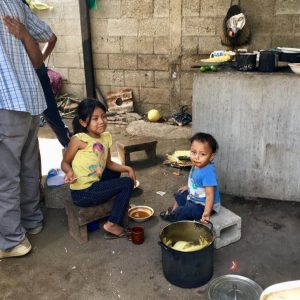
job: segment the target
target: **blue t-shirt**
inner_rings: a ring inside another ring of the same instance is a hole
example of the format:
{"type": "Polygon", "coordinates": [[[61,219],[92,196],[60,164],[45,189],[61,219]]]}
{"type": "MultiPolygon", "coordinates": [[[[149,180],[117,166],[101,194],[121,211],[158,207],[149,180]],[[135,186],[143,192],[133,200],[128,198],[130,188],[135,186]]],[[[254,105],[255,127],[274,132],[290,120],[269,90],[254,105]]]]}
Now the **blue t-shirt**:
{"type": "Polygon", "coordinates": [[[206,166],[202,168],[194,167],[193,166],[189,174],[188,185],[189,196],[188,197],[189,200],[194,202],[205,206],[206,196],[204,187],[214,186],[214,203],[213,210],[217,213],[220,209],[220,196],[218,188],[217,178],[215,170],[215,166],[213,161],[206,166]]]}

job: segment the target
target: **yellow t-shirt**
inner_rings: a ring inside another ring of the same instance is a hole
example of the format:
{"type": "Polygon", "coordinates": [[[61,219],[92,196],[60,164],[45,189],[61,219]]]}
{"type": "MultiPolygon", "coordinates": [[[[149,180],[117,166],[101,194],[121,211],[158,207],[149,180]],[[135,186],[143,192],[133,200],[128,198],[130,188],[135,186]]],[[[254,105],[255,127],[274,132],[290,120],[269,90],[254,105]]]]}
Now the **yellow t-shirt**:
{"type": "Polygon", "coordinates": [[[87,143],[86,148],[79,150],[76,154],[72,162],[72,168],[74,172],[76,177],[81,177],[76,180],[77,181],[69,186],[73,190],[80,190],[85,189],[89,187],[95,182],[99,181],[102,175],[98,176],[96,173],[90,176],[86,176],[91,173],[97,169],[102,174],[106,166],[107,157],[109,149],[112,144],[112,138],[110,133],[104,131],[99,138],[91,138],[88,134],[84,133],[79,133],[74,135],[82,141],[87,143]]]}

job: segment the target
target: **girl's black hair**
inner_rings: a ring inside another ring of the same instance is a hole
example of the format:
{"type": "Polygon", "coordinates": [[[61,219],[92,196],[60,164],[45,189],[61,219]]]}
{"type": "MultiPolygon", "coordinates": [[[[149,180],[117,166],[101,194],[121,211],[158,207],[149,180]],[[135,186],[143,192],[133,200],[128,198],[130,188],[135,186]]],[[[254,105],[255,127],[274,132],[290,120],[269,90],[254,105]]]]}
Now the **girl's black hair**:
{"type": "Polygon", "coordinates": [[[90,98],[85,98],[87,99],[82,100],[78,106],[77,110],[77,114],[74,118],[72,123],[74,134],[82,132],[87,132],[87,128],[91,122],[91,118],[94,112],[94,111],[97,107],[101,109],[106,113],[107,109],[105,105],[98,100],[90,98]],[[84,127],[80,124],[79,120],[88,121],[87,125],[88,126],[84,127]]]}
{"type": "Polygon", "coordinates": [[[204,143],[208,143],[213,153],[215,153],[217,152],[219,147],[217,142],[215,138],[211,135],[206,133],[201,132],[197,132],[199,133],[194,134],[190,140],[191,144],[192,143],[195,141],[201,142],[204,143]]]}

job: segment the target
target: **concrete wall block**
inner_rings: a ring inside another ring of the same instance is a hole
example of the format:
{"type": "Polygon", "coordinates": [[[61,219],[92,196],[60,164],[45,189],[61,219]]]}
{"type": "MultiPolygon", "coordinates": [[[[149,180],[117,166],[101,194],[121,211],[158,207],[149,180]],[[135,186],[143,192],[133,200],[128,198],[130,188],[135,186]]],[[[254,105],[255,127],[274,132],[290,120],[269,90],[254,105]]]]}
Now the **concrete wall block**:
{"type": "Polygon", "coordinates": [[[192,96],[193,92],[192,89],[181,89],[180,94],[181,92],[180,102],[180,106],[188,105],[188,110],[191,114],[192,111],[193,95],[192,96]]]}
{"type": "Polygon", "coordinates": [[[198,52],[198,48],[199,38],[195,36],[185,36],[183,37],[182,38],[182,46],[181,51],[183,55],[188,54],[188,55],[193,54],[197,54],[198,52]]]}
{"type": "Polygon", "coordinates": [[[92,44],[93,50],[93,52],[98,53],[121,53],[122,40],[121,37],[107,37],[101,36],[103,37],[96,38],[94,39],[92,44]]]}
{"type": "Polygon", "coordinates": [[[274,25],[276,26],[275,22],[274,21],[274,17],[270,16],[262,15],[253,15],[250,17],[249,15],[248,19],[251,25],[253,34],[267,35],[271,35],[274,29],[274,25]]]}
{"type": "Polygon", "coordinates": [[[101,54],[93,53],[93,58],[94,68],[97,69],[108,69],[108,54],[101,54]]]}
{"type": "Polygon", "coordinates": [[[154,73],[155,81],[155,87],[160,88],[170,88],[171,84],[170,73],[168,72],[155,71],[154,73]]]}
{"type": "Polygon", "coordinates": [[[275,2],[279,2],[276,0],[263,0],[265,1],[257,0],[252,0],[250,1],[246,0],[242,0],[241,3],[241,7],[244,12],[245,12],[246,16],[259,16],[257,15],[264,16],[269,16],[274,14],[275,2]]]}
{"type": "MultiPolygon", "coordinates": [[[[63,35],[61,36],[65,36],[67,35],[72,36],[77,35],[75,36],[81,37],[80,19],[61,19],[58,21],[51,20],[51,25],[49,24],[53,32],[58,36],[63,35]]],[[[48,19],[47,22],[48,24],[48,19]]]]}
{"type": "Polygon", "coordinates": [[[80,66],[80,62],[79,58],[80,58],[78,53],[74,53],[66,52],[64,53],[52,53],[53,61],[54,65],[56,66],[68,68],[79,68],[80,66]]]}
{"type": "MultiPolygon", "coordinates": [[[[290,36],[288,35],[293,35],[294,21],[294,19],[292,15],[279,15],[275,16],[273,31],[275,33],[278,35],[285,35],[290,36]]],[[[299,2],[299,7],[300,5],[300,0],[299,2]]]]}
{"type": "Polygon", "coordinates": [[[124,86],[124,76],[123,71],[117,70],[96,70],[96,81],[98,85],[102,85],[119,86],[124,86]]]}
{"type": "Polygon", "coordinates": [[[113,18],[120,18],[121,16],[121,0],[100,0],[102,1],[98,1],[97,6],[98,4],[98,9],[96,10],[90,10],[91,19],[92,18],[102,18],[106,19],[113,18]]]}
{"type": "Polygon", "coordinates": [[[133,54],[110,54],[109,57],[109,68],[112,69],[116,69],[123,70],[121,69],[130,70],[136,70],[137,68],[137,55],[133,54]]]}
{"type": "Polygon", "coordinates": [[[231,4],[231,0],[213,0],[215,1],[207,0],[201,0],[200,11],[200,16],[206,16],[204,17],[211,16],[209,17],[220,16],[225,16],[231,4]]]}
{"type": "Polygon", "coordinates": [[[85,84],[85,77],[84,70],[82,69],[70,69],[68,70],[69,74],[69,83],[72,84],[85,84]]]}
{"type": "Polygon", "coordinates": [[[286,45],[284,46],[299,48],[300,42],[300,36],[293,37],[291,36],[287,36],[283,34],[281,35],[274,35],[272,38],[272,47],[282,47],[282,45],[286,45]]]}
{"type": "Polygon", "coordinates": [[[183,0],[182,5],[182,16],[199,16],[200,14],[200,0],[183,0]]]}
{"type": "Polygon", "coordinates": [[[96,38],[100,35],[101,36],[108,36],[108,19],[92,18],[91,19],[91,33],[92,39],[96,38]]]}
{"type": "Polygon", "coordinates": [[[205,36],[200,36],[199,39],[199,43],[198,50],[199,54],[210,54],[212,51],[217,50],[226,50],[227,48],[227,47],[222,45],[221,42],[221,38],[218,36],[209,37],[205,36]]]}
{"type": "Polygon", "coordinates": [[[251,42],[249,45],[245,45],[246,48],[250,51],[257,50],[266,49],[270,48],[272,43],[272,39],[271,36],[260,35],[256,34],[258,35],[253,35],[251,42]]]}
{"type": "Polygon", "coordinates": [[[55,52],[70,52],[81,53],[82,51],[82,39],[77,36],[60,36],[59,38],[58,36],[57,42],[54,49],[55,52]]]}
{"type": "Polygon", "coordinates": [[[167,71],[168,69],[168,56],[164,55],[138,55],[138,69],[143,70],[156,70],[167,71]]]}
{"type": "Polygon", "coordinates": [[[206,35],[208,36],[215,35],[215,25],[214,18],[205,17],[205,18],[199,17],[201,18],[195,17],[184,17],[183,20],[183,25],[182,32],[183,36],[197,36],[202,35],[202,36],[206,35]]]}
{"type": "Polygon", "coordinates": [[[169,17],[169,0],[154,0],[154,17],[169,17]]]}
{"type": "Polygon", "coordinates": [[[181,70],[184,71],[189,71],[191,70],[191,66],[195,65],[199,65],[200,59],[204,57],[203,56],[197,55],[186,55],[188,56],[183,56],[181,62],[181,70]]]}
{"type": "Polygon", "coordinates": [[[183,72],[181,73],[181,77],[180,84],[181,88],[186,89],[192,89],[193,81],[193,77],[195,72],[193,71],[191,72],[183,72]]]}
{"type": "Polygon", "coordinates": [[[152,71],[125,71],[124,74],[125,86],[146,87],[154,87],[154,72],[152,71]]]}
{"type": "Polygon", "coordinates": [[[123,52],[125,53],[152,54],[153,54],[154,45],[153,44],[153,37],[123,37],[123,52]]]}
{"type": "Polygon", "coordinates": [[[296,17],[295,16],[294,25],[294,32],[295,36],[299,36],[300,34],[300,16],[296,17]]]}
{"type": "MultiPolygon", "coordinates": [[[[70,3],[68,4],[64,3],[59,11],[60,11],[60,18],[69,19],[76,19],[77,21],[80,20],[79,4],[76,0],[77,4],[72,3],[71,5],[70,3]]],[[[53,15],[53,12],[49,10],[50,15],[52,13],[53,15]]],[[[44,10],[43,13],[43,18],[45,18],[44,14],[44,10]]]]}
{"type": "Polygon", "coordinates": [[[277,0],[276,3],[275,8],[275,12],[276,16],[278,14],[300,14],[300,9],[299,0],[277,0]]]}
{"type": "Polygon", "coordinates": [[[159,88],[151,88],[141,87],[140,92],[140,100],[142,103],[155,104],[169,104],[170,98],[170,90],[166,88],[167,89],[159,88]]]}
{"type": "Polygon", "coordinates": [[[151,19],[146,19],[140,20],[139,25],[139,36],[169,36],[169,19],[167,18],[155,18],[151,19]]]}
{"type": "Polygon", "coordinates": [[[108,22],[108,35],[111,36],[137,36],[138,30],[138,21],[135,19],[131,19],[126,18],[122,19],[109,19],[108,22]]]}
{"type": "Polygon", "coordinates": [[[154,40],[154,53],[157,54],[169,54],[170,52],[170,38],[168,37],[155,37],[154,40]]]}
{"type": "Polygon", "coordinates": [[[144,1],[136,0],[123,0],[122,3],[122,17],[133,18],[139,19],[152,17],[153,15],[153,0],[142,0],[144,1]]]}

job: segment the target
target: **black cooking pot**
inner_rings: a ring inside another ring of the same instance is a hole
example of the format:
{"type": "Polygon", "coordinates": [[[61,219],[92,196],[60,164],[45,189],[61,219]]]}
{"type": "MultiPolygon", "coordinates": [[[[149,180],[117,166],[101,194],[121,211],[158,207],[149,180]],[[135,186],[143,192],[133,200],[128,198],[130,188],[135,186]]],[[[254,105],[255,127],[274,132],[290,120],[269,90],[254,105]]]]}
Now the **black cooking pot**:
{"type": "Polygon", "coordinates": [[[299,51],[298,53],[290,53],[281,52],[277,53],[279,54],[279,61],[281,61],[293,63],[300,63],[300,55],[299,51]]]}
{"type": "Polygon", "coordinates": [[[172,223],[164,228],[160,234],[160,244],[162,251],[162,264],[164,276],[170,283],[183,288],[192,288],[199,287],[207,283],[211,278],[213,274],[213,263],[214,247],[213,243],[215,238],[213,231],[212,223],[210,223],[211,228],[208,227],[198,222],[192,221],[181,221],[172,223]],[[179,241],[184,241],[197,242],[200,236],[204,237],[208,242],[207,246],[200,250],[189,252],[184,252],[176,250],[164,243],[165,240],[171,240],[173,244],[179,241]]]}
{"type": "Polygon", "coordinates": [[[272,72],[276,71],[278,64],[278,53],[274,51],[261,51],[259,57],[259,63],[258,70],[261,72],[272,72]]]}
{"type": "Polygon", "coordinates": [[[237,56],[237,70],[242,71],[247,71],[245,72],[254,71],[256,68],[256,64],[257,54],[255,53],[238,53],[237,56]]]}

